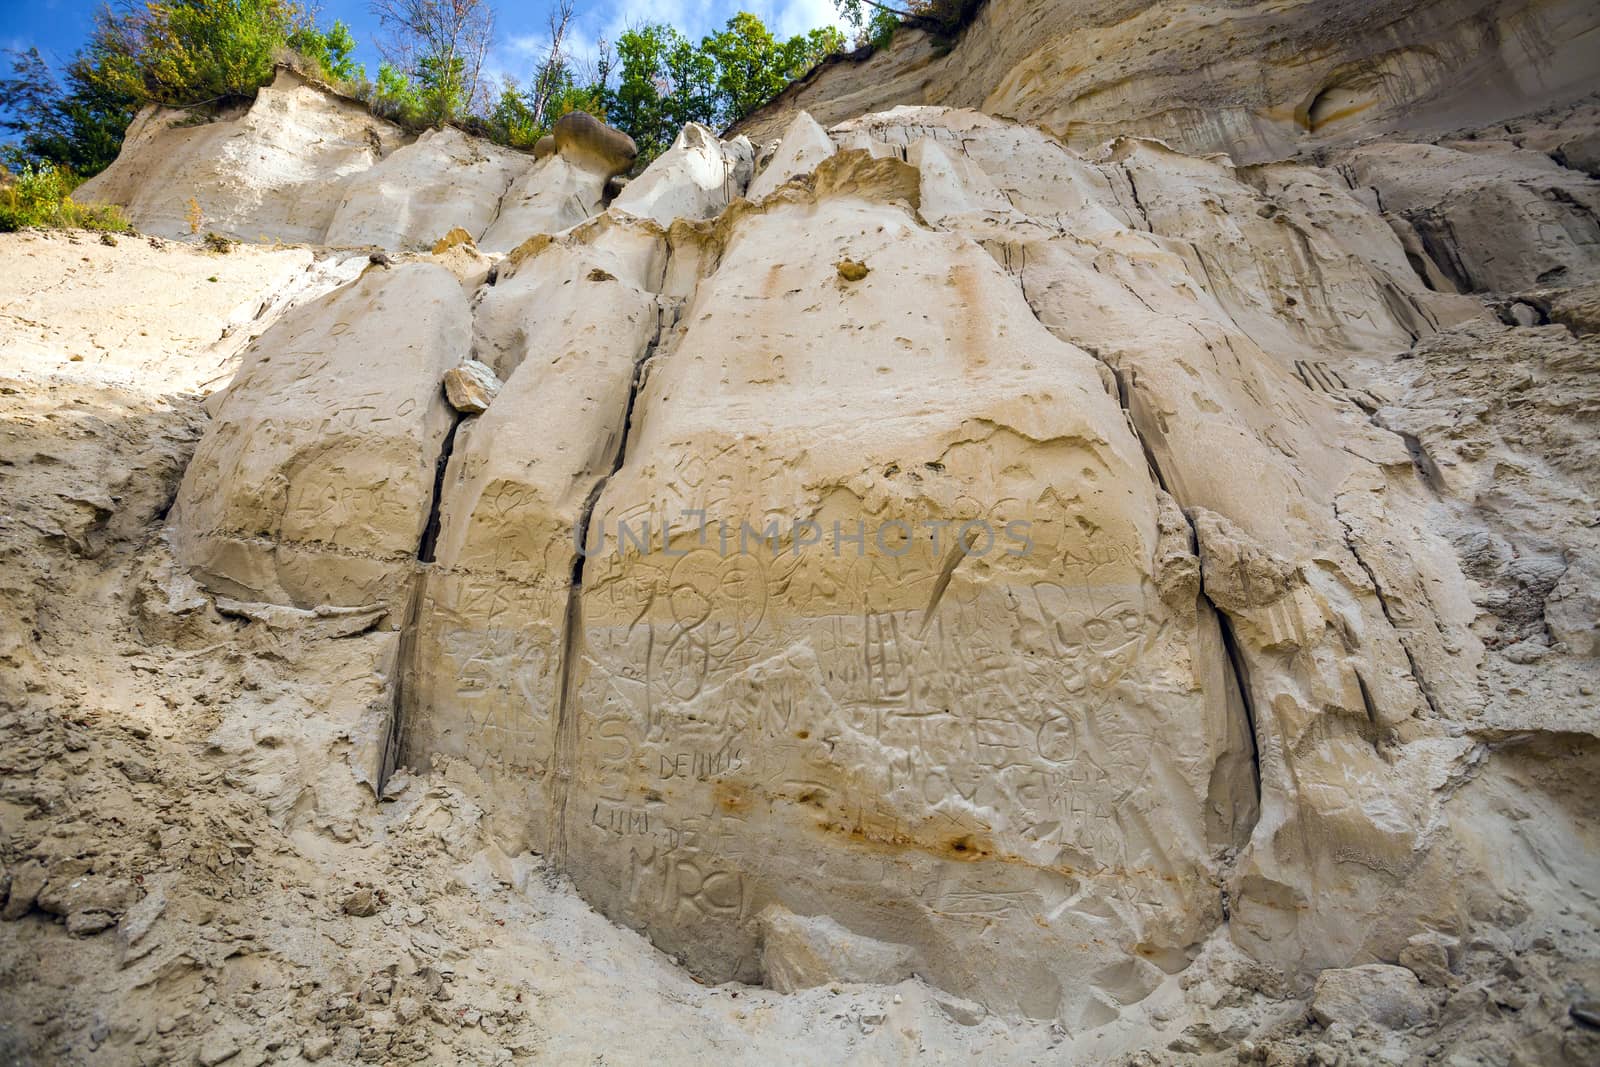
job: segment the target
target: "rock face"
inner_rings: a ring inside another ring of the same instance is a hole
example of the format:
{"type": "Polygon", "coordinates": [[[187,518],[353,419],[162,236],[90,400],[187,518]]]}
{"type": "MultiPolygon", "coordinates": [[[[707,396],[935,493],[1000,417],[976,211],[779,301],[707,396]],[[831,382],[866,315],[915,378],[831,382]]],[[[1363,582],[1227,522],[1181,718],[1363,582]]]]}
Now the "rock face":
{"type": "Polygon", "coordinates": [[[331,245],[376,245],[387,248],[428,247],[454,227],[463,227],[474,240],[481,237],[495,219],[497,208],[512,182],[530,163],[525,155],[487,143],[452,128],[426,131],[414,142],[396,150],[378,165],[351,178],[322,242],[331,245]]]}
{"type": "Polygon", "coordinates": [[[80,201],[123,205],[137,229],[169,238],[189,238],[209,231],[246,241],[300,242],[332,246],[375,246],[397,250],[425,250],[454,228],[462,228],[486,251],[505,252],[532,235],[561,230],[600,211],[607,180],[630,166],[638,152],[629,137],[580,112],[559,119],[547,152],[537,158],[446,128],[426,131],[414,140],[397,126],[372,116],[361,102],[334,96],[285,67],[249,106],[222,112],[196,125],[190,112],[146,108],[135,121],[116,163],[76,191],[80,201]]]}
{"type": "Polygon", "coordinates": [[[80,201],[122,204],[137,229],[164,237],[181,237],[210,231],[245,240],[322,243],[338,210],[344,186],[352,176],[368,170],[406,141],[400,128],[372,117],[360,102],[333,97],[286,68],[247,106],[220,113],[213,121],[194,123],[188,112],[146,108],[131,126],[117,162],[74,192],[80,201]]]}
{"type": "MultiPolygon", "coordinates": [[[[1296,979],[1400,952],[1477,904],[1461,872],[1479,839],[1443,805],[1483,753],[1470,731],[1545,727],[1541,701],[1490,695],[1514,654],[1488,632],[1476,536],[1508,544],[1507,578],[1546,596],[1561,685],[1597,677],[1581,575],[1600,557],[1583,537],[1562,537],[1564,568],[1539,569],[1525,534],[1440,523],[1459,466],[1393,398],[1392,354],[1491,326],[1478,302],[1427,285],[1469,263],[1474,284],[1594,270],[1594,245],[1580,224],[1554,231],[1537,211],[1505,212],[1495,274],[1487,247],[1443,241],[1420,187],[1358,148],[1334,171],[1289,162],[1244,166],[1126,137],[1084,156],[1036,130],[967,111],[907,106],[822,129],[801,115],[752,180],[753,150],[693,127],[597,217],[517,244],[470,303],[452,274],[422,263],[369,269],[356,285],[292,314],[254,345],[185,478],[173,519],[179,558],[215,594],[294,607],[381,608],[398,631],[391,765],[447,770],[472,782],[505,849],[537,849],[605,913],[638,928],[705,978],[800,986],[918,976],[989,1009],[1093,1029],[1124,1017],[1218,936],[1296,979]],[[488,409],[454,429],[439,381],[468,354],[505,383],[488,409]]],[[[531,220],[576,171],[561,147],[518,178],[531,220]]],[[[1527,184],[1503,168],[1475,178],[1489,203],[1527,184]]]]}
{"type": "Polygon", "coordinates": [[[471,325],[465,298],[456,279],[441,267],[409,263],[393,270],[369,269],[358,282],[316,303],[298,309],[250,348],[186,474],[175,505],[178,555],[208,587],[229,596],[298,607],[396,605],[403,596],[429,513],[437,458],[453,422],[439,383],[445,372],[466,357],[471,325]]]}
{"type": "Polygon", "coordinates": [[[1425,1022],[1432,1013],[1432,1007],[1416,976],[1406,968],[1380,964],[1370,964],[1365,966],[1324,971],[1317,979],[1312,1004],[1313,1012],[1324,1027],[1342,1023],[1350,1027],[1373,1026],[1391,1030],[1405,1029],[1425,1022]]]}
{"type": "Polygon", "coordinates": [[[832,59],[739,124],[736,130],[759,142],[780,136],[796,111],[805,109],[825,125],[905,103],[966,107],[1041,127],[1074,147],[1090,147],[1120,135],[1152,136],[1190,152],[1226,151],[1242,162],[1280,158],[1300,149],[1400,131],[1436,131],[1490,123],[1594,92],[1589,46],[1600,12],[1582,0],[1422,0],[1264,3],[1082,2],[1075,0],[988,0],[952,45],[920,30],[902,27],[885,50],[832,59]]]}
{"type": "MultiPolygon", "coordinates": [[[[87,558],[138,535],[172,562],[123,593],[90,576],[73,624],[126,601],[139,617],[127,647],[224,648],[250,713],[208,708],[205,746],[309,852],[447,853],[441,898],[551,874],[709,983],[748,982],[819,998],[843,983],[900,984],[952,1025],[1050,1035],[1009,1055],[1101,1062],[1140,1048],[1209,1055],[1243,1041],[1380,1042],[1389,1061],[1461,1040],[1579,1063],[1597,1046],[1569,1006],[1600,986],[1596,881],[1600,576],[1596,197],[1580,171],[1591,110],[1428,141],[1368,141],[1297,160],[1264,158],[1289,128],[1229,111],[1193,137],[1241,155],[1196,155],[1144,136],[1119,136],[1081,152],[1046,130],[972,110],[917,105],[853,115],[826,128],[802,112],[762,148],[693,126],[608,205],[605,189],[633,148],[590,119],[566,119],[532,158],[497,152],[445,130],[328,180],[340,200],[321,233],[398,250],[330,259],[328,278],[273,300],[165,508],[163,493],[112,488],[51,494],[36,412],[17,424],[26,522],[0,524],[0,538],[43,575],[46,542],[87,558]],[[368,836],[350,795],[359,780],[399,812],[368,836]]],[[[404,905],[410,876],[338,884],[321,908],[360,963],[360,995],[416,1025],[445,984],[434,962],[462,958],[404,905]],[[434,963],[398,978],[365,943],[434,963]]],[[[54,914],[85,939],[120,924],[131,951],[194,902],[164,882],[139,901],[123,871],[41,837],[9,874],[8,920],[54,914]]],[[[1439,107],[1440,70],[1479,69],[1444,41],[1425,63],[1390,13],[1361,8],[1388,36],[1340,38],[1334,96],[1305,103],[1307,137],[1346,138],[1404,99],[1439,107]]],[[[1126,84],[1094,105],[1154,117],[1144,33],[1163,9],[1140,8],[1017,59],[1018,34],[982,64],[1018,72],[1008,98],[1041,106],[1078,49],[1112,47],[1126,84]]],[[[0,631],[0,704],[22,706],[52,686],[50,577],[0,588],[18,627],[0,631]]],[[[0,768],[79,767],[79,726],[57,724],[0,768]]],[[[929,93],[981,42],[996,0],[949,55],[924,64],[929,93]]],[[[1219,34],[1201,85],[1222,93],[1244,46],[1219,34]]],[[[1579,26],[1583,11],[1488,6],[1475,25],[1540,18],[1579,26]]],[[[236,893],[269,895],[290,863],[265,850],[236,893]]],[[[1503,92],[1505,101],[1556,95],[1574,77],[1554,44],[1546,85],[1503,92]]],[[[1316,38],[1306,7],[1234,15],[1316,38]]],[[[350,1028],[337,1039],[343,1059],[400,1054],[350,1028]]],[[[874,1008],[849,1017],[862,1036],[904,1021],[874,1008]]],[[[1307,72],[1254,61],[1269,94],[1307,72]]],[[[1431,8],[1422,23],[1465,33],[1465,9],[1431,8]]],[[[45,774],[17,794],[59,802],[45,774]]],[[[159,772],[130,758],[120,773],[135,784],[159,772]]],[[[13,314],[0,340],[37,329],[13,314]]],[[[1542,45],[1531,29],[1499,52],[1542,45]]]]}
{"type": "Polygon", "coordinates": [[[498,205],[495,222],[483,236],[482,247],[491,252],[507,252],[534,234],[558,232],[590,217],[601,209],[608,179],[628,169],[638,152],[630,138],[595,121],[586,114],[574,112],[560,118],[533,166],[526,169],[498,205]]]}
{"type": "Polygon", "coordinates": [[[741,137],[724,143],[702,125],[692,123],[684,127],[669,149],[639,178],[629,183],[615,201],[616,211],[653,220],[666,227],[676,219],[701,219],[716,215],[735,198],[743,194],[750,181],[754,154],[749,140],[741,137]]]}
{"type": "Polygon", "coordinates": [[[1375,190],[1385,208],[1413,227],[1430,257],[1459,291],[1509,291],[1547,285],[1573,285],[1600,280],[1600,188],[1585,174],[1558,165],[1549,155],[1516,146],[1512,141],[1443,143],[1438,145],[1374,144],[1352,149],[1341,157],[1342,166],[1354,184],[1375,190]]]}

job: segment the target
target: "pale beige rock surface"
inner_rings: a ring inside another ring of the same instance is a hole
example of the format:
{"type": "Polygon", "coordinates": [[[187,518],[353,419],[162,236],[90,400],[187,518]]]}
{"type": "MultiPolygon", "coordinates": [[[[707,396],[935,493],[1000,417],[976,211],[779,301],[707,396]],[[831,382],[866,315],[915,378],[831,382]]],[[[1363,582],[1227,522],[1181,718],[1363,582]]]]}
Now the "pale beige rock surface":
{"type": "Polygon", "coordinates": [[[754,148],[746,137],[723,142],[702,125],[692,123],[684,127],[671,146],[642,175],[627,184],[611,206],[618,212],[652,220],[666,227],[677,219],[702,219],[716,215],[734,199],[744,193],[750,181],[754,159],[754,148]]]}
{"type": "Polygon", "coordinates": [[[376,607],[398,613],[430,509],[437,455],[453,421],[440,384],[444,373],[467,356],[471,325],[466,300],[455,278],[437,265],[413,263],[387,269],[373,266],[347,288],[292,312],[282,325],[253,344],[215,414],[213,430],[191,460],[175,504],[175,553],[213,593],[298,607],[376,607]]]}
{"type": "Polygon", "coordinates": [[[104,202],[122,205],[138,230],[172,238],[215,232],[247,241],[322,242],[338,209],[346,184],[410,139],[398,128],[369,114],[364,104],[330,95],[287,68],[280,68],[276,80],[251,102],[196,122],[190,112],[146,107],[134,121],[117,162],[74,192],[81,203],[104,202]]]}
{"type": "Polygon", "coordinates": [[[428,248],[455,226],[464,228],[474,239],[481,237],[495,219],[501,200],[515,179],[534,162],[528,155],[488,143],[450,127],[426,131],[415,141],[392,152],[378,165],[350,179],[321,243],[336,246],[374,245],[394,249],[428,248]]]}
{"type": "Polygon", "coordinates": [[[806,109],[824,126],[907,103],[966,107],[1039,126],[1075,147],[1089,148],[1118,136],[1154,136],[1188,152],[1224,151],[1247,163],[1281,158],[1303,149],[1398,132],[1437,132],[1498,121],[1595,92],[1591,48],[1600,13],[1585,0],[1403,0],[1293,0],[1287,3],[1080,2],[1076,0],[989,0],[952,44],[915,29],[900,29],[886,51],[829,61],[736,127],[756,141],[779,137],[797,109],[806,109]]]}
{"type": "Polygon", "coordinates": [[[558,232],[589,218],[602,209],[608,179],[628,169],[638,152],[630,137],[601,124],[582,112],[573,112],[557,120],[545,153],[537,153],[537,162],[520,176],[497,206],[494,224],[483,234],[480,245],[490,252],[507,252],[537,234],[558,232]]]}
{"type": "MultiPolygon", "coordinates": [[[[0,525],[0,706],[5,962],[24,991],[14,1041],[29,1054],[112,1062],[206,1058],[520,1060],[583,1058],[828,1062],[1402,1062],[1450,1054],[1585,1064],[1600,1048],[1581,1006],[1600,985],[1597,761],[1596,337],[1584,332],[1592,293],[1559,282],[1594,269],[1588,232],[1532,210],[1541,190],[1587,188],[1532,154],[1583,152],[1579,113],[1404,148],[1448,161],[1425,177],[1357,172],[1371,144],[1309,162],[1237,164],[1129,136],[1079,154],[1045,132],[969,111],[904,106],[819,130],[798,119],[752,184],[753,149],[691,130],[607,209],[594,180],[621,157],[540,152],[523,190],[595,189],[596,199],[532,211],[489,246],[402,256],[286,313],[249,347],[233,384],[206,403],[37,377],[0,388],[0,458],[16,508],[0,525]],[[471,357],[504,383],[485,412],[461,418],[441,382],[471,357]],[[1495,245],[1428,220],[1468,206],[1500,227],[1495,245]]],[[[66,337],[91,331],[66,301],[42,306],[66,337]]]]}
{"type": "Polygon", "coordinates": [[[271,250],[242,247],[224,255],[135,236],[120,237],[115,245],[105,245],[97,235],[33,233],[0,235],[6,282],[0,297],[0,373],[15,375],[53,374],[155,394],[219,388],[231,377],[239,352],[290,307],[314,298],[357,276],[364,261],[298,249],[271,250]]]}
{"type": "Polygon", "coordinates": [[[826,131],[808,114],[801,111],[792,119],[774,153],[751,182],[746,194],[751,200],[760,200],[791,179],[810,174],[824,159],[836,152],[836,147],[826,131]]]}
{"type": "Polygon", "coordinates": [[[1507,291],[1551,285],[1576,285],[1600,279],[1600,188],[1587,174],[1563,167],[1543,153],[1516,147],[1508,141],[1448,141],[1438,144],[1378,144],[1362,146],[1341,155],[1341,167],[1355,185],[1372,188],[1384,209],[1405,219],[1418,234],[1425,249],[1458,289],[1507,291]]]}

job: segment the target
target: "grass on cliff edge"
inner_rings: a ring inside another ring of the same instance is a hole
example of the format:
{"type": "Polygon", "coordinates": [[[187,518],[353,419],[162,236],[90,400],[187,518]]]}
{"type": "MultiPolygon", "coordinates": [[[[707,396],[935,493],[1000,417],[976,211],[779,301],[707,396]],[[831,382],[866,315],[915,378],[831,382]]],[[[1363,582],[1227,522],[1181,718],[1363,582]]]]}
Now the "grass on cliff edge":
{"type": "Polygon", "coordinates": [[[8,180],[0,179],[0,232],[12,232],[30,227],[59,229],[81,228],[105,232],[131,233],[132,227],[120,208],[112,205],[85,205],[75,202],[69,194],[81,182],[70,170],[47,163],[34,166],[26,166],[8,180]]]}

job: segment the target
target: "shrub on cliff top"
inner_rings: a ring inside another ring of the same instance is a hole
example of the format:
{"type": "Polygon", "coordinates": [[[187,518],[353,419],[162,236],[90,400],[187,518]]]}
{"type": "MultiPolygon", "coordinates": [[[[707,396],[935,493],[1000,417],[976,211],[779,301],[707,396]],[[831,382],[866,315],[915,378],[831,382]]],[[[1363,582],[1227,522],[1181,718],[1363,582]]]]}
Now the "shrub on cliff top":
{"type": "MultiPolygon", "coordinates": [[[[146,102],[183,107],[251,95],[273,77],[276,58],[282,50],[297,45],[332,63],[340,40],[330,45],[329,34],[320,34],[305,11],[291,0],[150,0],[141,7],[131,7],[121,12],[101,11],[89,47],[93,80],[146,102]]],[[[348,60],[349,41],[342,58],[348,60]]]]}

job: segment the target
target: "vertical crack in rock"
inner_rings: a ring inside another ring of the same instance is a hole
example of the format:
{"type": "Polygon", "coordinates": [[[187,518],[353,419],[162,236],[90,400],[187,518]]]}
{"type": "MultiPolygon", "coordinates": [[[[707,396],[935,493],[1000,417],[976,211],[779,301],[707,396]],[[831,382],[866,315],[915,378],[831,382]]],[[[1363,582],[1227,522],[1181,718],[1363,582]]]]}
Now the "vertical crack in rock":
{"type": "MultiPolygon", "coordinates": [[[[1445,480],[1442,472],[1418,437],[1408,432],[1390,430],[1400,437],[1418,473],[1419,478],[1435,498],[1443,498],[1444,494],[1445,480]]],[[[1383,429],[1390,429],[1378,422],[1383,429]]]]}
{"type": "Polygon", "coordinates": [[[452,422],[443,440],[436,464],[428,517],[418,548],[417,559],[419,563],[426,564],[434,562],[440,528],[443,491],[446,473],[453,451],[457,433],[464,419],[464,413],[454,411],[452,422]]]}
{"type": "Polygon", "coordinates": [[[1333,501],[1333,514],[1343,531],[1345,545],[1357,563],[1366,574],[1385,618],[1394,632],[1408,662],[1410,672],[1430,710],[1435,717],[1443,718],[1431,687],[1420,668],[1406,632],[1399,624],[1393,609],[1375,571],[1362,555],[1358,547],[1353,528],[1341,512],[1336,496],[1333,501]]]}
{"type": "MultiPolygon", "coordinates": [[[[1238,693],[1245,720],[1246,732],[1249,743],[1249,756],[1256,809],[1259,814],[1262,799],[1260,753],[1257,729],[1257,720],[1246,661],[1238,644],[1231,618],[1212,599],[1205,590],[1202,573],[1201,596],[1212,609],[1216,617],[1225,655],[1228,680],[1238,693]]],[[[1194,533],[1193,523],[1185,511],[1185,517],[1194,533]]]]}
{"type": "Polygon", "coordinates": [[[440,529],[444,482],[458,432],[465,417],[462,412],[453,412],[452,422],[442,441],[436,462],[428,515],[419,542],[393,667],[394,676],[389,722],[376,782],[377,795],[381,797],[388,780],[399,763],[401,747],[404,735],[405,705],[408,678],[413,670],[416,652],[418,622],[427,582],[435,556],[440,529]]]}
{"type": "Polygon", "coordinates": [[[1422,242],[1423,250],[1446,278],[1462,293],[1479,292],[1481,287],[1476,284],[1459,253],[1460,243],[1448,218],[1434,211],[1400,212],[1411,223],[1422,242]]]}
{"type": "MultiPolygon", "coordinates": [[[[1206,594],[1202,569],[1200,595],[1216,617],[1223,647],[1225,684],[1237,692],[1244,717],[1255,809],[1259,813],[1261,802],[1261,781],[1260,748],[1256,727],[1257,721],[1245,660],[1238,645],[1229,615],[1206,594]]],[[[1079,345],[1109,371],[1115,384],[1118,404],[1123,411],[1128,428],[1143,452],[1153,482],[1176,502],[1190,529],[1191,548],[1198,556],[1198,532],[1184,502],[1168,483],[1154,451],[1139,428],[1133,411],[1133,392],[1137,385],[1137,378],[1117,366],[1096,348],[1079,345]]],[[[1024,249],[1023,266],[1013,272],[1025,301],[1037,320],[1048,329],[1029,296],[1024,276],[1026,257],[1024,249]]],[[[1073,338],[1064,337],[1069,343],[1078,344],[1073,338]]]]}
{"type": "Polygon", "coordinates": [[[1138,213],[1143,220],[1146,231],[1154,233],[1154,228],[1147,211],[1143,204],[1132,169],[1124,163],[1120,169],[1126,177],[1138,213]]]}
{"type": "Polygon", "coordinates": [[[390,715],[375,786],[376,795],[381,799],[388,781],[399,763],[403,738],[404,706],[407,690],[406,682],[415,657],[417,625],[429,567],[420,564],[413,570],[405,614],[401,622],[400,635],[394,660],[390,715]]]}
{"type": "Polygon", "coordinates": [[[607,471],[599,477],[586,497],[573,531],[576,541],[563,628],[553,752],[548,771],[551,817],[551,839],[547,854],[557,871],[565,867],[567,848],[567,812],[573,767],[576,761],[578,720],[575,707],[577,678],[576,663],[583,647],[582,595],[588,536],[594,510],[610,479],[623,468],[632,431],[637,401],[646,379],[648,366],[658,351],[665,331],[677,320],[677,303],[667,308],[658,295],[656,304],[657,328],[635,364],[624,409],[620,437],[607,471]]]}

